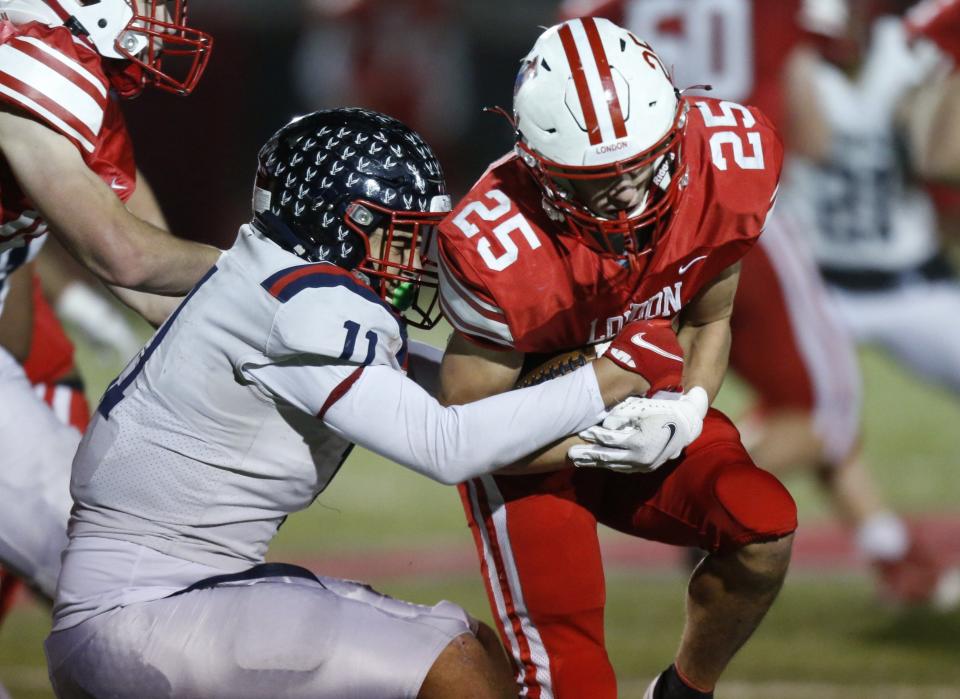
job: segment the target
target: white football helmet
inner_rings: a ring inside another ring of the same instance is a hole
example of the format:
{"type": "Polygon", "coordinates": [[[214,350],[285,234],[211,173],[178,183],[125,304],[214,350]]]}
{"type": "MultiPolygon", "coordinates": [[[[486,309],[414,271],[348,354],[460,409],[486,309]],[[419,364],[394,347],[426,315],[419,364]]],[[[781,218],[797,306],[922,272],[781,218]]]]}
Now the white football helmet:
{"type": "Polygon", "coordinates": [[[804,29],[814,34],[828,37],[841,38],[846,36],[850,18],[850,8],[847,0],[803,0],[797,16],[798,24],[804,29]]]}
{"type": "Polygon", "coordinates": [[[571,230],[595,247],[610,252],[636,251],[656,241],[680,192],[681,142],[686,120],[686,106],[659,58],[648,45],[627,30],[601,18],[577,18],[544,30],[522,62],[514,89],[514,117],[517,134],[517,151],[541,186],[547,206],[562,214],[571,230]],[[643,170],[653,171],[641,204],[633,210],[622,212],[615,218],[601,217],[576,199],[568,182],[572,180],[608,180],[643,170]]]}
{"type": "Polygon", "coordinates": [[[189,94],[195,87],[207,64],[213,43],[209,34],[187,27],[187,0],[0,0],[0,16],[16,24],[38,21],[51,26],[63,24],[76,35],[89,41],[102,57],[130,62],[123,69],[121,92],[126,96],[133,96],[146,84],[151,83],[164,90],[183,95],[189,94]],[[163,67],[164,57],[177,60],[176,77],[163,67]]]}

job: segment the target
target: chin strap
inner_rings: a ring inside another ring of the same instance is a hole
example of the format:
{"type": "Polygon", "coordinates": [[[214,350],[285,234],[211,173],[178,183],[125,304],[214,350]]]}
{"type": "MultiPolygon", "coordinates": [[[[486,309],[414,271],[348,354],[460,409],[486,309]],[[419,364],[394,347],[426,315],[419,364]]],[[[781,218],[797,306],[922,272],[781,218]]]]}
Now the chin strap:
{"type": "Polygon", "coordinates": [[[271,211],[267,210],[259,213],[251,223],[256,229],[276,243],[282,248],[306,260],[313,262],[320,261],[315,251],[309,251],[300,240],[278,216],[271,211]]]}
{"type": "Polygon", "coordinates": [[[57,16],[62,22],[75,36],[83,38],[89,38],[89,31],[79,22],[76,17],[68,13],[60,4],[57,0],[44,0],[44,2],[57,16]]]}

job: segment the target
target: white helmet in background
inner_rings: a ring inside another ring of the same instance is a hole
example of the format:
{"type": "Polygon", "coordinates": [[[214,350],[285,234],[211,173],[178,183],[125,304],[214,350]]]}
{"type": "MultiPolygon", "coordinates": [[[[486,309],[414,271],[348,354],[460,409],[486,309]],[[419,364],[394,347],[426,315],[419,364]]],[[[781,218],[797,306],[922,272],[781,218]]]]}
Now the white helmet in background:
{"type": "Polygon", "coordinates": [[[850,20],[850,8],[847,0],[803,0],[797,17],[798,23],[802,28],[811,33],[827,37],[840,38],[846,37],[850,20]]]}
{"type": "Polygon", "coordinates": [[[636,235],[644,228],[654,241],[679,193],[680,148],[686,109],[668,73],[653,50],[627,30],[601,18],[577,18],[544,30],[522,62],[514,90],[514,111],[518,152],[539,183],[549,206],[563,214],[571,229],[595,247],[614,252],[637,250],[643,243],[636,235]],[[654,171],[640,209],[621,213],[617,218],[602,218],[575,199],[567,185],[570,180],[607,180],[650,168],[654,171]]]}
{"type": "Polygon", "coordinates": [[[187,0],[0,0],[0,16],[16,24],[38,21],[49,26],[64,25],[77,36],[87,39],[102,57],[131,62],[125,76],[130,87],[124,96],[132,96],[149,83],[167,91],[185,95],[193,90],[205,68],[212,48],[212,39],[207,33],[187,27],[187,0]],[[176,77],[163,67],[163,59],[172,57],[177,60],[176,77]]]}

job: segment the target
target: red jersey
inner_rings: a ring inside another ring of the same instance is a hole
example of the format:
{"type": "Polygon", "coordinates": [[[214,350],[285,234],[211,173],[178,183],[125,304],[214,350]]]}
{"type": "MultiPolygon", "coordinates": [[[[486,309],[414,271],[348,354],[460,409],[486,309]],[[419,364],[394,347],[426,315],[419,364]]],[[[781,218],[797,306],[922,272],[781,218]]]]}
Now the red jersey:
{"type": "Polygon", "coordinates": [[[960,64],[960,0],[923,0],[912,7],[905,17],[907,29],[912,39],[924,38],[931,41],[952,60],[954,69],[960,64]]]}
{"type": "MultiPolygon", "coordinates": [[[[85,41],[76,37],[65,27],[49,27],[39,23],[18,25],[0,20],[0,103],[3,107],[31,117],[70,140],[77,148],[87,166],[101,178],[125,202],[135,189],[135,167],[132,145],[116,97],[111,93],[109,80],[104,72],[100,55],[85,41]]],[[[0,155],[0,299],[7,275],[33,256],[39,249],[48,226],[19,185],[7,162],[0,155]]]]}
{"type": "Polygon", "coordinates": [[[652,251],[620,257],[595,251],[547,214],[536,182],[519,158],[511,155],[493,164],[440,226],[440,299],[447,319],[461,332],[485,344],[532,353],[547,353],[596,343],[615,336],[624,323],[637,318],[674,317],[708,283],[743,256],[759,236],[776,194],[783,153],[781,141],[768,120],[756,109],[708,98],[685,98],[690,108],[682,145],[683,169],[674,175],[686,181],[667,228],[652,251]]]}
{"type": "Polygon", "coordinates": [[[31,384],[54,384],[74,369],[74,348],[42,291],[39,277],[34,274],[32,295],[33,301],[33,322],[30,352],[23,364],[23,368],[31,384]]]}

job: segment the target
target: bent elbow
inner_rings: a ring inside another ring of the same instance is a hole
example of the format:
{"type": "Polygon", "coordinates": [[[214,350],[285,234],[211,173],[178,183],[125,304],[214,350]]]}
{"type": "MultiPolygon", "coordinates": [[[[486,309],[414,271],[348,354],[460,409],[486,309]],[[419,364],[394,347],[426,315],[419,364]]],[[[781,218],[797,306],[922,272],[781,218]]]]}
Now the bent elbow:
{"type": "Polygon", "coordinates": [[[128,289],[144,291],[149,279],[148,254],[120,236],[115,236],[110,239],[118,242],[109,244],[107,249],[102,251],[98,258],[98,269],[93,270],[105,283],[128,289]]]}

